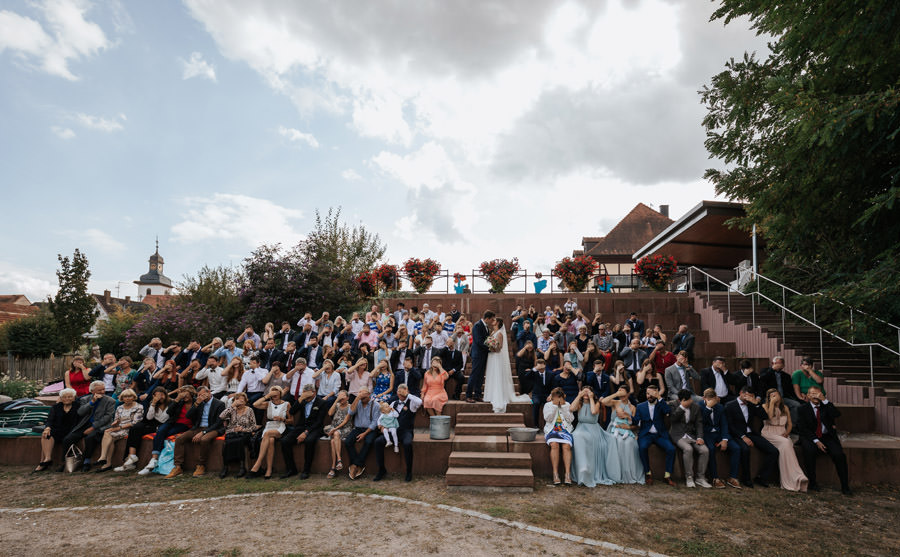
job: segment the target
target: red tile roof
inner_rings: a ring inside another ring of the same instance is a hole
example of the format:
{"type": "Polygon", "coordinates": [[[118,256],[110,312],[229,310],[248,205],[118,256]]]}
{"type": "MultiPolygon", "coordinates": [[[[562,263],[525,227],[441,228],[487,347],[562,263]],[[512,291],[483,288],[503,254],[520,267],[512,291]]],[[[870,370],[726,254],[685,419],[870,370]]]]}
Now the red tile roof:
{"type": "Polygon", "coordinates": [[[11,294],[9,295],[0,295],[0,303],[5,303],[29,306],[31,305],[31,303],[24,294],[11,294]]]}
{"type": "Polygon", "coordinates": [[[597,243],[586,251],[586,255],[618,255],[631,257],[638,250],[675,221],[652,209],[643,203],[639,203],[604,237],[584,237],[582,244],[597,243]]]}
{"type": "Polygon", "coordinates": [[[31,305],[26,306],[13,303],[7,303],[0,302],[0,323],[8,322],[33,315],[39,312],[39,308],[31,305]]]}
{"type": "Polygon", "coordinates": [[[175,300],[177,296],[175,295],[147,295],[141,298],[141,302],[155,308],[175,300]]]}

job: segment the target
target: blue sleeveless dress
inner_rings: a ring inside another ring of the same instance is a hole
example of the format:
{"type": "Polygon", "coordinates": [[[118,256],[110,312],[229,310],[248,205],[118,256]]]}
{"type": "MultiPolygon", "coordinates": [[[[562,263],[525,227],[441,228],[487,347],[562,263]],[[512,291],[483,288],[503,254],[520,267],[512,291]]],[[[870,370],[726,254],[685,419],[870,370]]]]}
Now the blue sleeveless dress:
{"type": "Polygon", "coordinates": [[[592,414],[589,402],[580,408],[578,415],[578,423],[573,433],[573,450],[572,477],[575,483],[589,487],[594,487],[598,484],[609,485],[615,483],[608,477],[606,469],[607,446],[609,442],[602,427],[598,422],[599,415],[592,414]]]}

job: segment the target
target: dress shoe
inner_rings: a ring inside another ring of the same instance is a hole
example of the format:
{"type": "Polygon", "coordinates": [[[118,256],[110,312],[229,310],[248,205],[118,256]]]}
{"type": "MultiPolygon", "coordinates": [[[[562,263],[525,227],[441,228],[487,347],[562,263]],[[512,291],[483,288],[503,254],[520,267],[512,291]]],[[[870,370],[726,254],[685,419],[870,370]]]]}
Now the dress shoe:
{"type": "Polygon", "coordinates": [[[197,465],[192,475],[194,477],[201,477],[205,475],[206,471],[205,466],[203,465],[197,465]]]}
{"type": "Polygon", "coordinates": [[[380,481],[384,478],[385,474],[385,472],[380,470],[378,472],[373,479],[373,481],[380,481]]]}
{"type": "Polygon", "coordinates": [[[226,477],[228,473],[228,466],[223,464],[223,466],[219,474],[219,478],[222,479],[226,477]]]}
{"type": "Polygon", "coordinates": [[[298,471],[294,469],[287,469],[280,477],[280,479],[286,479],[291,477],[295,475],[297,475],[298,471]]]}
{"type": "Polygon", "coordinates": [[[842,488],[842,494],[849,497],[853,495],[853,494],[852,490],[848,487],[844,488],[842,488]]]}
{"type": "Polygon", "coordinates": [[[165,477],[165,479],[171,479],[176,477],[182,474],[183,472],[182,468],[179,466],[175,466],[165,477]]]}
{"type": "Polygon", "coordinates": [[[809,492],[819,492],[821,491],[818,485],[816,484],[809,484],[807,488],[808,493],[809,492]]]}
{"type": "Polygon", "coordinates": [[[653,484],[653,479],[652,475],[648,474],[646,474],[645,477],[645,485],[649,486],[653,484]]]}
{"type": "Polygon", "coordinates": [[[405,482],[411,482],[412,480],[412,475],[411,473],[407,473],[405,477],[405,482]]]}
{"type": "Polygon", "coordinates": [[[758,477],[754,479],[754,484],[764,488],[766,488],[770,487],[770,484],[765,480],[759,477],[758,477]]]}
{"type": "Polygon", "coordinates": [[[305,480],[309,478],[310,476],[310,474],[306,472],[302,472],[299,477],[300,480],[305,480]]]}
{"type": "Polygon", "coordinates": [[[91,469],[91,464],[89,461],[85,461],[82,465],[82,472],[89,472],[91,469]]]}
{"type": "Polygon", "coordinates": [[[744,487],[752,489],[754,486],[753,482],[749,480],[745,481],[742,481],[741,483],[744,487]]]}
{"type": "Polygon", "coordinates": [[[476,401],[474,398],[468,397],[464,400],[468,403],[475,403],[476,401]]]}
{"type": "Polygon", "coordinates": [[[677,485],[671,477],[667,477],[666,479],[665,477],[665,481],[669,486],[673,487],[676,487],[677,485]]]}
{"type": "Polygon", "coordinates": [[[238,472],[236,476],[238,478],[245,477],[247,473],[246,465],[242,463],[238,472]]]}
{"type": "Polygon", "coordinates": [[[255,471],[251,469],[251,470],[247,471],[245,476],[247,479],[251,479],[259,477],[262,473],[259,471],[255,471]]]}

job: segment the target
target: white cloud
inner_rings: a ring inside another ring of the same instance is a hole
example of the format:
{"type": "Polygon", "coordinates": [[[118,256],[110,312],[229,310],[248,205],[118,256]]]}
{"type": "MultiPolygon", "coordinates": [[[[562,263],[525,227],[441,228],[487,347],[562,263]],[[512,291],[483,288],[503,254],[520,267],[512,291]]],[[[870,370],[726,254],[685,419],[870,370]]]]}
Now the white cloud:
{"type": "Polygon", "coordinates": [[[44,301],[48,295],[53,295],[58,289],[58,283],[52,273],[49,274],[35,269],[24,268],[5,261],[0,261],[0,292],[7,294],[24,294],[32,302],[44,301]]]}
{"type": "Polygon", "coordinates": [[[362,176],[358,174],[355,170],[351,169],[347,169],[341,172],[341,176],[344,180],[351,181],[358,181],[362,180],[362,176]]]}
{"type": "Polygon", "coordinates": [[[27,65],[36,67],[47,73],[71,80],[79,79],[69,68],[69,63],[93,56],[112,45],[100,26],[85,19],[85,15],[90,8],[90,4],[84,0],[46,0],[37,4],[45,21],[45,26],[33,19],[10,11],[0,11],[0,54],[7,48],[27,65]]]}
{"type": "Polygon", "coordinates": [[[51,129],[54,134],[61,139],[66,140],[76,137],[75,133],[72,129],[64,127],[56,126],[51,126],[51,129]]]}
{"type": "Polygon", "coordinates": [[[184,81],[194,77],[203,77],[213,82],[217,81],[214,67],[205,60],[200,52],[192,52],[189,60],[179,59],[182,65],[183,72],[182,73],[184,81]]]}
{"type": "Polygon", "coordinates": [[[448,184],[456,185],[464,189],[471,189],[471,185],[464,183],[460,177],[455,164],[450,158],[443,146],[435,142],[428,142],[418,150],[404,156],[384,150],[371,159],[372,163],[385,174],[397,180],[412,190],[418,191],[422,187],[433,190],[441,188],[448,184]]]}
{"type": "Polygon", "coordinates": [[[123,124],[119,120],[126,121],[125,114],[119,114],[116,119],[107,119],[102,117],[90,115],[83,113],[77,113],[72,116],[75,121],[84,127],[95,130],[106,132],[112,132],[124,130],[123,124]]]}
{"type": "Polygon", "coordinates": [[[256,198],[240,194],[216,193],[209,197],[192,197],[178,200],[182,204],[190,208],[182,214],[180,222],[171,228],[174,240],[181,243],[194,245],[201,242],[210,243],[223,248],[230,244],[241,243],[253,248],[265,243],[280,243],[285,246],[293,246],[305,236],[295,229],[295,223],[303,218],[303,213],[299,210],[284,207],[264,198],[256,198]]]}
{"type": "Polygon", "coordinates": [[[302,142],[315,149],[319,147],[319,143],[315,137],[311,134],[302,132],[293,128],[287,128],[281,125],[278,129],[279,134],[284,137],[289,141],[296,143],[297,142],[302,142]]]}
{"type": "Polygon", "coordinates": [[[81,234],[84,242],[88,245],[104,252],[121,252],[125,250],[126,245],[115,239],[108,233],[99,229],[93,228],[84,230],[81,234]]]}

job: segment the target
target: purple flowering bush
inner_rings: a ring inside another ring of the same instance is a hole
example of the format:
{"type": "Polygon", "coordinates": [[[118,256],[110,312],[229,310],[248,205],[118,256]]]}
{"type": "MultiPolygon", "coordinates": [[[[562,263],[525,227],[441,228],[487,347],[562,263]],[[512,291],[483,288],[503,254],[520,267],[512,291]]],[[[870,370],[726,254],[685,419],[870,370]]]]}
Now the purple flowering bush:
{"type": "Polygon", "coordinates": [[[153,337],[159,337],[165,346],[177,340],[185,347],[193,338],[205,345],[214,337],[234,333],[226,330],[226,325],[223,318],[215,313],[206,305],[192,302],[177,302],[160,306],[145,313],[125,334],[124,346],[126,353],[135,356],[153,337]]]}

